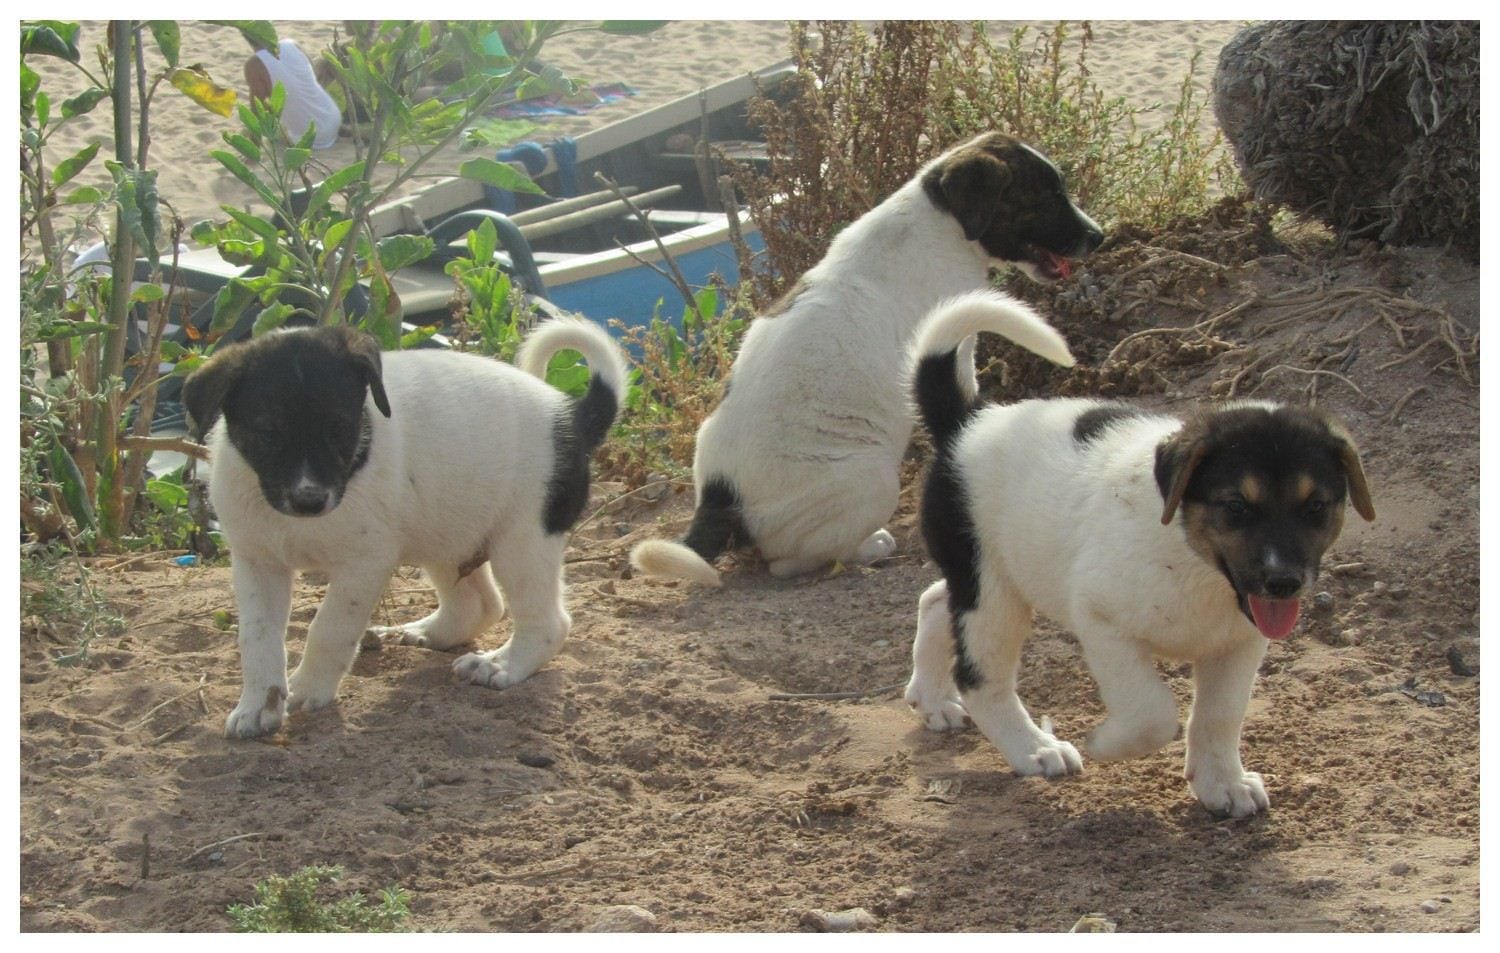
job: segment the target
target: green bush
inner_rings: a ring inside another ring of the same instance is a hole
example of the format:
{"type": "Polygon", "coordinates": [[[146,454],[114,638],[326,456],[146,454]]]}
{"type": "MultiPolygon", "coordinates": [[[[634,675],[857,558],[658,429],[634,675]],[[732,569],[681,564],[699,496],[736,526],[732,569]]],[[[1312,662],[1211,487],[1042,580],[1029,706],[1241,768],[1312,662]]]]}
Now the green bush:
{"type": "Polygon", "coordinates": [[[345,873],[340,866],[307,866],[288,877],[272,876],[255,886],[255,903],[231,905],[227,910],[237,932],[262,933],[305,932],[399,932],[409,915],[409,893],[399,888],[381,890],[379,902],[373,904],[359,892],[329,901],[320,901],[317,895],[321,885],[338,881],[345,873]]]}

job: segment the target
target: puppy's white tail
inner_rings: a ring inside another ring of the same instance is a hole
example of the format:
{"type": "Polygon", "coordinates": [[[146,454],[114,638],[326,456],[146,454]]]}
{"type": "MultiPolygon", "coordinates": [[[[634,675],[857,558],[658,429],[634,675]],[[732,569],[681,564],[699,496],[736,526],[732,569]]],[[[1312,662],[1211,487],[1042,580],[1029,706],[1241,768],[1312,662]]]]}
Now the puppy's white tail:
{"type": "Polygon", "coordinates": [[[683,579],[701,585],[713,587],[721,586],[720,574],[713,566],[695,551],[682,543],[665,540],[646,540],[634,547],[630,554],[631,565],[639,572],[647,576],[683,579]]]}
{"type": "Polygon", "coordinates": [[[622,352],[602,327],[586,319],[559,317],[545,322],[533,330],[517,354],[517,364],[524,372],[545,380],[548,363],[557,352],[566,349],[577,350],[589,366],[591,375],[587,390],[573,406],[572,435],[578,442],[578,449],[587,457],[602,443],[617,415],[626,381],[626,363],[622,352]]]}
{"type": "Polygon", "coordinates": [[[540,324],[532,330],[517,353],[517,366],[526,373],[545,380],[548,363],[555,354],[564,349],[578,350],[588,365],[592,375],[617,395],[624,391],[627,366],[624,355],[605,329],[587,318],[557,317],[540,324]]]}
{"type": "Polygon", "coordinates": [[[982,331],[998,334],[1054,363],[1068,368],[1076,364],[1065,339],[1049,323],[1026,304],[998,291],[982,290],[954,297],[934,307],[920,325],[915,339],[914,356],[917,360],[955,350],[968,336],[982,331]]]}
{"type": "Polygon", "coordinates": [[[912,351],[913,365],[912,381],[914,396],[924,423],[938,449],[943,452],[978,407],[978,391],[973,362],[974,335],[981,331],[996,333],[1049,360],[1066,367],[1075,363],[1063,337],[1027,305],[996,291],[986,290],[960,295],[936,306],[919,326],[912,351]]]}

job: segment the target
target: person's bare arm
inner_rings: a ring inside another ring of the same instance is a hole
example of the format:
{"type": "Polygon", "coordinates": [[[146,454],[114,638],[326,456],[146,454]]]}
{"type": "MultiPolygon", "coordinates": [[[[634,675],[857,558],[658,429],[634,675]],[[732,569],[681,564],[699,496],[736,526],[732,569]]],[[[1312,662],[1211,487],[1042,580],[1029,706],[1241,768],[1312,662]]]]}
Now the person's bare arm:
{"type": "Polygon", "coordinates": [[[268,72],[258,56],[252,55],[245,64],[245,75],[251,98],[265,100],[269,99],[273,89],[273,84],[268,72]]]}

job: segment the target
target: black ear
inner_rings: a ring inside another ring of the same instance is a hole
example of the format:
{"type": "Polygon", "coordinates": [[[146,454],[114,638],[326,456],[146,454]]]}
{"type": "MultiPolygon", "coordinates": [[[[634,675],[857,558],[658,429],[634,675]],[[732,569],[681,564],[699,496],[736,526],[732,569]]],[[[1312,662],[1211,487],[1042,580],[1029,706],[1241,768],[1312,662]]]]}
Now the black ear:
{"type": "Polygon", "coordinates": [[[377,407],[386,418],[391,418],[391,409],[383,386],[381,352],[377,341],[371,336],[349,328],[345,336],[345,342],[351,358],[369,388],[372,397],[377,407]]]}
{"type": "Polygon", "coordinates": [[[928,189],[935,202],[955,217],[962,227],[967,240],[976,241],[987,231],[999,208],[998,196],[1009,186],[1011,178],[1010,167],[988,151],[975,150],[958,156],[934,171],[937,176],[934,189],[928,189]]]}
{"type": "Polygon", "coordinates": [[[1208,448],[1208,437],[1202,428],[1190,424],[1157,446],[1154,471],[1155,478],[1164,500],[1164,507],[1161,519],[1162,525],[1169,525],[1173,519],[1194,473],[1206,455],[1208,448]]]}
{"type": "Polygon", "coordinates": [[[244,362],[240,353],[243,345],[236,345],[216,354],[184,381],[181,393],[184,406],[190,419],[192,435],[201,442],[217,420],[227,399],[240,379],[244,362]]]}

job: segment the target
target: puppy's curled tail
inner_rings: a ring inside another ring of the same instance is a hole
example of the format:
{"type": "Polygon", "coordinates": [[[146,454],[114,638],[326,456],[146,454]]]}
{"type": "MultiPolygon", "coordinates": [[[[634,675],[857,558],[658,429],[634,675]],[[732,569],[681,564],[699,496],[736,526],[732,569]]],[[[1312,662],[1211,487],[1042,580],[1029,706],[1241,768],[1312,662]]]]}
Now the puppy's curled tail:
{"type": "Polygon", "coordinates": [[[971,415],[978,409],[978,387],[973,363],[974,335],[982,331],[996,333],[1054,363],[1068,368],[1076,363],[1063,336],[1027,305],[992,289],[960,295],[936,306],[919,326],[912,351],[915,366],[913,376],[914,396],[924,424],[938,449],[944,452],[971,415]]]}
{"type": "Polygon", "coordinates": [[[548,363],[555,354],[566,349],[578,350],[590,369],[591,375],[586,392],[575,404],[573,412],[573,433],[583,454],[591,454],[601,444],[617,414],[626,383],[627,365],[623,354],[604,328],[584,318],[557,317],[538,325],[523,343],[517,355],[517,366],[526,373],[545,381],[548,363]]]}
{"type": "Polygon", "coordinates": [[[702,585],[716,587],[721,585],[720,576],[711,563],[736,540],[749,540],[742,516],[739,497],[732,485],[722,478],[713,477],[703,486],[687,536],[680,542],[661,540],[646,540],[632,549],[630,559],[632,566],[644,575],[684,579],[702,585]]]}

